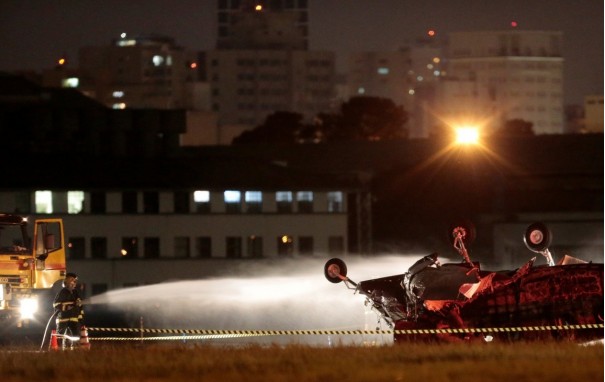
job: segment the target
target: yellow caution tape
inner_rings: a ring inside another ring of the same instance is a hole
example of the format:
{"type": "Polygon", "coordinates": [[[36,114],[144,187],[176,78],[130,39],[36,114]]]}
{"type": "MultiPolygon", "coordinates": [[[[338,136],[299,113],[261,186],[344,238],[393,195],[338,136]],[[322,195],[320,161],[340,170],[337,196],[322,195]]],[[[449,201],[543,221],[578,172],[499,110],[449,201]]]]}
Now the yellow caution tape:
{"type": "Polygon", "coordinates": [[[222,330],[190,329],[164,329],[142,328],[103,328],[89,327],[88,331],[95,332],[140,333],[178,334],[180,336],[140,337],[102,337],[89,338],[93,340],[173,340],[230,338],[260,336],[339,335],[361,335],[402,334],[455,334],[478,333],[505,333],[514,332],[570,330],[603,329],[604,324],[583,324],[579,325],[556,325],[513,327],[475,328],[459,328],[425,329],[371,330],[222,330]]]}

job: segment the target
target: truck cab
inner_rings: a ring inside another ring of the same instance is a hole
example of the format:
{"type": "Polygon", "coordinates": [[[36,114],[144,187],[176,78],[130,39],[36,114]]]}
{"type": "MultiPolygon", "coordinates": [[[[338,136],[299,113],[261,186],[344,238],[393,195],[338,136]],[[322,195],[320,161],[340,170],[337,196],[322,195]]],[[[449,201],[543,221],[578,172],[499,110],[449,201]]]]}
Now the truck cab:
{"type": "Polygon", "coordinates": [[[37,219],[30,223],[26,217],[10,214],[0,214],[0,327],[23,327],[32,322],[40,323],[46,322],[51,312],[53,293],[60,285],[65,276],[66,270],[66,262],[63,223],[61,219],[37,219]]]}

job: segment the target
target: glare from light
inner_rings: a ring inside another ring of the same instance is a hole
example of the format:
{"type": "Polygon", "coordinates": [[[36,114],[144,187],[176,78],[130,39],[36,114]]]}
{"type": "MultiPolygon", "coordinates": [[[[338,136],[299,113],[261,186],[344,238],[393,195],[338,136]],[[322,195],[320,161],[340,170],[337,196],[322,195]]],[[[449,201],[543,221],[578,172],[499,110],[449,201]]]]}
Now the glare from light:
{"type": "Polygon", "coordinates": [[[478,128],[469,126],[460,127],[455,129],[456,135],[456,143],[461,144],[477,144],[479,141],[479,132],[478,128]]]}
{"type": "Polygon", "coordinates": [[[128,253],[126,249],[121,249],[121,251],[120,251],[122,256],[126,256],[128,253]]]}
{"type": "Polygon", "coordinates": [[[21,299],[20,310],[20,314],[22,319],[32,319],[34,318],[34,314],[38,311],[38,307],[39,307],[37,299],[33,298],[27,298],[22,300],[21,299]]]}
{"type": "Polygon", "coordinates": [[[258,11],[262,11],[263,8],[262,5],[259,4],[255,6],[255,10],[258,11]]]}

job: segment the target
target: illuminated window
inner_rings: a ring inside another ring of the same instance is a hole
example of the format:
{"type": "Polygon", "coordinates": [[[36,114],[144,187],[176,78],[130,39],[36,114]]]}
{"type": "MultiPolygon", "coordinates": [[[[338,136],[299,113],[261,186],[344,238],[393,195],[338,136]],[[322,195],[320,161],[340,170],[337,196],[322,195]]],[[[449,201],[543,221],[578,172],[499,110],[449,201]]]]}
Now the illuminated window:
{"type": "Polygon", "coordinates": [[[258,213],[262,212],[262,192],[258,191],[246,191],[245,194],[246,212],[251,213],[258,213]]]}
{"type": "Polygon", "coordinates": [[[112,94],[113,98],[120,98],[124,97],[124,92],[122,91],[113,91],[112,94]]]}
{"type": "Polygon", "coordinates": [[[68,191],[67,195],[68,211],[69,214],[77,214],[83,211],[84,197],[84,191],[68,191]]]}
{"type": "Polygon", "coordinates": [[[365,88],[361,87],[359,87],[357,91],[358,94],[365,94],[365,88]]]}
{"type": "Polygon", "coordinates": [[[135,237],[123,237],[122,240],[122,245],[121,254],[123,258],[137,258],[138,256],[138,239],[135,237]]]}
{"type": "Polygon", "coordinates": [[[201,213],[210,213],[210,192],[206,190],[198,190],[194,192],[193,196],[194,198],[195,208],[196,212],[201,213]]]}
{"type": "Polygon", "coordinates": [[[228,190],[224,192],[224,199],[226,210],[226,212],[231,213],[237,213],[241,212],[241,192],[239,191],[228,190]]]}
{"type": "Polygon", "coordinates": [[[52,191],[35,191],[35,199],[36,213],[43,214],[49,214],[53,213],[52,198],[52,191]]]}
{"type": "Polygon", "coordinates": [[[114,109],[124,109],[126,108],[126,104],[124,103],[115,103],[117,104],[113,104],[112,107],[114,109]]]}
{"type": "Polygon", "coordinates": [[[342,212],[343,210],[343,193],[339,191],[335,191],[337,192],[329,192],[327,196],[328,202],[328,212],[342,212]]]}
{"type": "Polygon", "coordinates": [[[62,87],[65,88],[77,88],[79,85],[79,78],[75,77],[70,77],[72,78],[66,78],[62,80],[62,87]]]}
{"type": "Polygon", "coordinates": [[[291,236],[287,235],[283,235],[278,237],[277,238],[277,251],[279,256],[288,256],[293,254],[293,239],[291,236]]]}
{"type": "Polygon", "coordinates": [[[154,55],[152,58],[152,62],[155,67],[160,66],[164,64],[165,60],[163,56],[159,55],[154,55]]]}
{"type": "Polygon", "coordinates": [[[309,191],[300,191],[296,193],[296,197],[298,208],[298,212],[303,213],[309,213],[313,212],[313,193],[309,191]]]}
{"type": "Polygon", "coordinates": [[[381,75],[385,75],[389,74],[389,68],[383,67],[381,67],[377,69],[377,73],[381,75]]]}
{"type": "Polygon", "coordinates": [[[277,212],[282,213],[291,213],[293,209],[292,208],[292,192],[288,191],[280,191],[276,192],[276,198],[277,212]]]}

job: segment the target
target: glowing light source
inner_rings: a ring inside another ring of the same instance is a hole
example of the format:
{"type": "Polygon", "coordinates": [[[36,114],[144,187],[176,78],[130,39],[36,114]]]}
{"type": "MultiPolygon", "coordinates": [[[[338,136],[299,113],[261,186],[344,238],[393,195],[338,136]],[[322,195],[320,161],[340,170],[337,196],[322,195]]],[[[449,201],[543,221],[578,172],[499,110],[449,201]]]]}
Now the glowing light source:
{"type": "Polygon", "coordinates": [[[456,135],[456,143],[461,144],[477,144],[479,141],[479,132],[478,128],[470,126],[460,127],[455,129],[456,135]]]}
{"type": "Polygon", "coordinates": [[[516,28],[518,25],[519,24],[515,21],[511,21],[511,24],[510,22],[511,27],[516,28]]]}
{"type": "Polygon", "coordinates": [[[61,66],[66,64],[66,59],[62,57],[60,58],[59,58],[57,62],[59,66],[60,64],[61,66]]]}
{"type": "Polygon", "coordinates": [[[262,11],[263,8],[262,5],[258,4],[255,6],[255,11],[262,11]]]}
{"type": "Polygon", "coordinates": [[[430,30],[428,30],[427,34],[429,35],[427,36],[434,37],[436,35],[436,31],[432,29],[430,30]]]}

